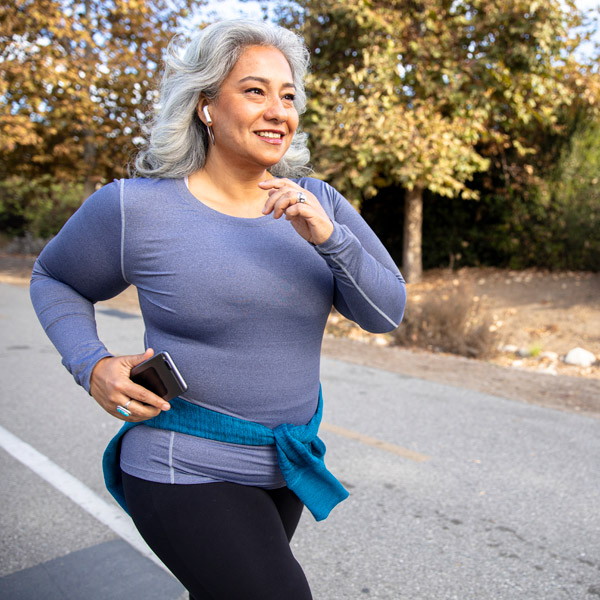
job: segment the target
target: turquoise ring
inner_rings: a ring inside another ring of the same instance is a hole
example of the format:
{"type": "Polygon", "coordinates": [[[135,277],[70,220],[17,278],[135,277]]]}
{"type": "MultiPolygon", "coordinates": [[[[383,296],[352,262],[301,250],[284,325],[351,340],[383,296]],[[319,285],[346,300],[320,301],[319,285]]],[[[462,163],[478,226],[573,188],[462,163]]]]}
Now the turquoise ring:
{"type": "Polygon", "coordinates": [[[131,412],[129,410],[122,406],[118,405],[116,408],[117,412],[118,412],[124,416],[127,417],[131,416],[131,412]]]}

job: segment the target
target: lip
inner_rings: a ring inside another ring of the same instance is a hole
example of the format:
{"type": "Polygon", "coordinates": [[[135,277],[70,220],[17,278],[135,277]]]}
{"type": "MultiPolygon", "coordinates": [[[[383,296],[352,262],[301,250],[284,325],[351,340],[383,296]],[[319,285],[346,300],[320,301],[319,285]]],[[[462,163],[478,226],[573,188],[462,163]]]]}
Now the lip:
{"type": "Polygon", "coordinates": [[[280,130],[264,129],[259,130],[253,133],[260,139],[266,143],[273,145],[280,145],[282,144],[286,134],[280,130]],[[272,133],[280,135],[282,137],[276,138],[264,137],[259,135],[261,133],[272,133]]]}

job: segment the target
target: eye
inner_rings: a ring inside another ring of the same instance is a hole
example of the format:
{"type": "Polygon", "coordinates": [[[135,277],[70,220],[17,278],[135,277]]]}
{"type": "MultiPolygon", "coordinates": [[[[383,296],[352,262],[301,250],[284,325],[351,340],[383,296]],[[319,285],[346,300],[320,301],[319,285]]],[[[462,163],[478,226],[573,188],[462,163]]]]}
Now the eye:
{"type": "Polygon", "coordinates": [[[250,94],[263,95],[264,95],[264,93],[262,89],[258,88],[250,88],[245,91],[245,92],[250,94]]]}
{"type": "Polygon", "coordinates": [[[291,93],[289,93],[284,95],[284,99],[289,101],[292,102],[295,100],[295,94],[291,93]]]}

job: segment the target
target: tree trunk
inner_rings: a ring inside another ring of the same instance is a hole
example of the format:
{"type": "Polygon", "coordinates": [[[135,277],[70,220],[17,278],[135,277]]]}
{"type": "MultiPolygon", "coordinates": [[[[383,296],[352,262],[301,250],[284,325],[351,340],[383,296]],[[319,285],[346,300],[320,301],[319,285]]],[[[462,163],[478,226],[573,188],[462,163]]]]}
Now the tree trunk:
{"type": "Polygon", "coordinates": [[[404,223],[403,238],[403,275],[408,283],[416,283],[420,281],[422,276],[422,231],[423,209],[423,188],[419,187],[415,187],[411,190],[407,190],[405,197],[404,223]]]}

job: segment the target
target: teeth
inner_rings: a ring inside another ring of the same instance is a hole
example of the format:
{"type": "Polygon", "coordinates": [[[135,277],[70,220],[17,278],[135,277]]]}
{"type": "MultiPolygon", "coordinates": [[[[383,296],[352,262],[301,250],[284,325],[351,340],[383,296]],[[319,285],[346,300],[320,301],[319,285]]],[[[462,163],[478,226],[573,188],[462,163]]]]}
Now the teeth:
{"type": "Polygon", "coordinates": [[[282,138],[283,134],[279,133],[264,131],[256,132],[258,136],[276,139],[282,138]]]}

